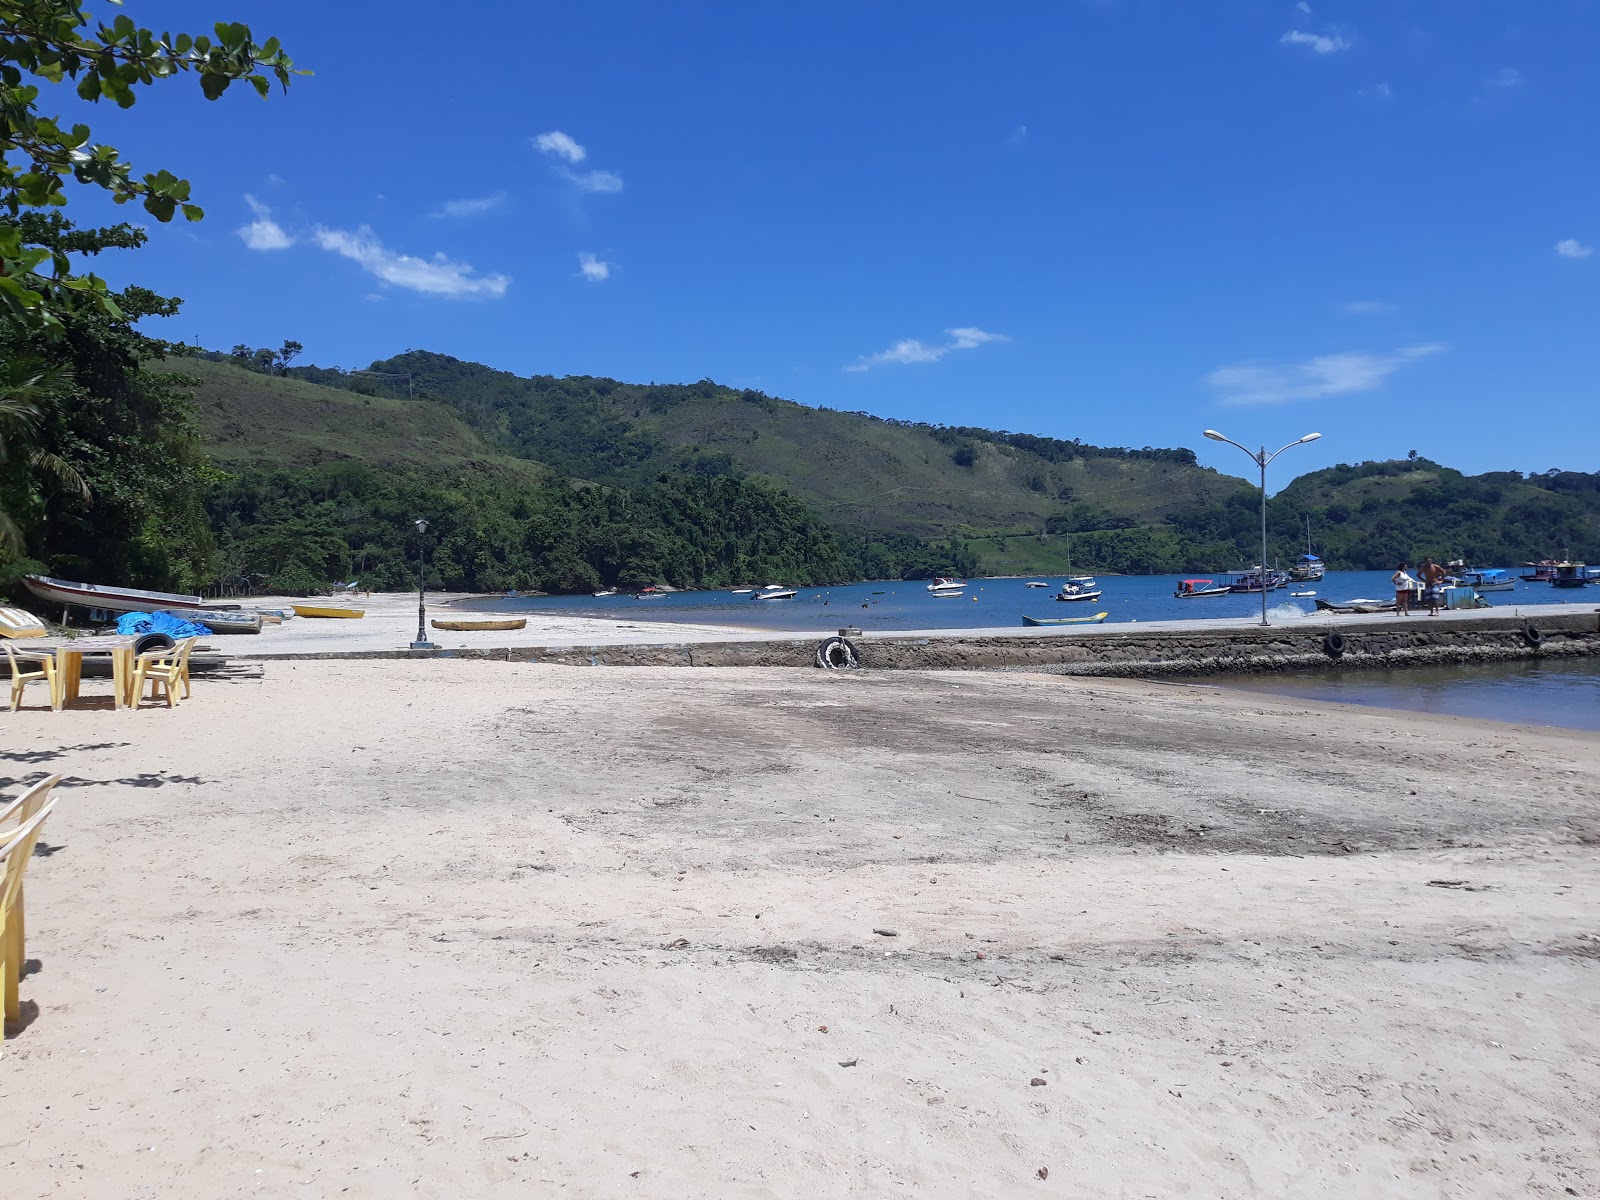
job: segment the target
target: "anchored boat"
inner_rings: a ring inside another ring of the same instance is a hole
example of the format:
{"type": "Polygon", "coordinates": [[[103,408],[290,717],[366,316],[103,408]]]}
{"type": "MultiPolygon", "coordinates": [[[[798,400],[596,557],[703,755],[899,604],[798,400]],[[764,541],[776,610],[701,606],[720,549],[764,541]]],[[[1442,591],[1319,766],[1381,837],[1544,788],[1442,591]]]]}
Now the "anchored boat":
{"type": "Polygon", "coordinates": [[[1212,579],[1187,579],[1179,581],[1178,587],[1173,594],[1176,598],[1192,598],[1223,595],[1229,594],[1231,589],[1225,585],[1217,585],[1212,579]]]}
{"type": "Polygon", "coordinates": [[[364,610],[329,606],[303,605],[296,604],[292,606],[294,611],[297,616],[309,618],[329,618],[358,619],[364,617],[364,610]]]}

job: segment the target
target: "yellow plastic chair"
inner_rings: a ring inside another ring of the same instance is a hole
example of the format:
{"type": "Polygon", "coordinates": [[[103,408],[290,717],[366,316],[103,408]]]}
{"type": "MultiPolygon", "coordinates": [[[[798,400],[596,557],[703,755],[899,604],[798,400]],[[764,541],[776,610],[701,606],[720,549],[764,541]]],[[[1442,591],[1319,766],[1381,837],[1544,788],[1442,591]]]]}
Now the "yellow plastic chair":
{"type": "Polygon", "coordinates": [[[38,681],[46,681],[50,694],[51,708],[59,711],[62,706],[61,684],[55,656],[47,653],[24,651],[21,656],[11,645],[3,645],[11,672],[11,712],[18,712],[27,683],[38,681]],[[24,663],[36,665],[37,670],[24,670],[24,663]]]}
{"type": "MultiPolygon", "coordinates": [[[[57,774],[39,781],[0,809],[0,844],[9,841],[19,829],[41,811],[62,776],[57,774]]],[[[19,976],[25,963],[25,939],[24,896],[20,885],[9,918],[0,922],[0,939],[11,938],[15,944],[15,959],[19,976]]],[[[12,956],[0,955],[8,963],[12,961],[12,956]]]]}
{"type": "Polygon", "coordinates": [[[24,949],[21,924],[12,917],[21,896],[23,877],[43,825],[53,810],[55,801],[50,801],[5,840],[0,842],[0,989],[3,993],[3,1017],[6,1022],[21,1021],[19,988],[24,949]]]}
{"type": "Polygon", "coordinates": [[[137,656],[132,693],[133,704],[136,708],[143,697],[144,686],[147,679],[151,686],[151,700],[157,699],[159,694],[164,697],[169,708],[175,706],[175,690],[181,685],[184,700],[190,697],[189,674],[189,657],[198,638],[193,636],[182,640],[171,649],[147,652],[137,656]]]}

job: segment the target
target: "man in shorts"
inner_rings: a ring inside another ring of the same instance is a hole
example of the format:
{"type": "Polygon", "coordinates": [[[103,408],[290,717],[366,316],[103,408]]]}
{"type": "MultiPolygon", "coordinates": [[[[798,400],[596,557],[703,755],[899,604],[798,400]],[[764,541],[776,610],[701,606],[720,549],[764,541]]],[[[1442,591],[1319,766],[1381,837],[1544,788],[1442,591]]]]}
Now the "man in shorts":
{"type": "Polygon", "coordinates": [[[1422,581],[1424,585],[1424,599],[1429,606],[1429,616],[1437,615],[1442,599],[1441,589],[1447,574],[1443,566],[1434,563],[1432,559],[1425,557],[1422,563],[1421,570],[1422,581]]]}

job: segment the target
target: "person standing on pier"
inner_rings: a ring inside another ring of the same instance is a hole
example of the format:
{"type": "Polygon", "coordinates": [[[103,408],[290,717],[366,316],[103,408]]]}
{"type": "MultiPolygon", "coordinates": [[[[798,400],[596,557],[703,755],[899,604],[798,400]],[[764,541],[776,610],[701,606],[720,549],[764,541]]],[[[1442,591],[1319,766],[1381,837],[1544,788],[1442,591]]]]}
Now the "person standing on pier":
{"type": "Polygon", "coordinates": [[[1429,616],[1437,615],[1442,598],[1441,589],[1447,572],[1441,565],[1434,563],[1431,558],[1425,556],[1421,568],[1422,581],[1425,589],[1424,598],[1429,606],[1429,616]]]}
{"type": "Polygon", "coordinates": [[[1409,575],[1407,564],[1403,562],[1398,565],[1392,579],[1395,591],[1395,608],[1397,615],[1409,615],[1409,606],[1418,580],[1409,575]]]}

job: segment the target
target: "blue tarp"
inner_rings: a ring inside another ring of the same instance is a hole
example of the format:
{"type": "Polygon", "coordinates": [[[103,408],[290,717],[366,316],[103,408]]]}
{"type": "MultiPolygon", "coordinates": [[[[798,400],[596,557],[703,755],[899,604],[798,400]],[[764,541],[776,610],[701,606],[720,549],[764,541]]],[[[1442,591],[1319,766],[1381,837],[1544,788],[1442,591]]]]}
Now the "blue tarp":
{"type": "Polygon", "coordinates": [[[206,626],[185,620],[166,612],[130,612],[122,614],[117,621],[117,631],[119,635],[134,636],[153,632],[166,634],[176,640],[187,637],[211,635],[212,630],[206,626]]]}

